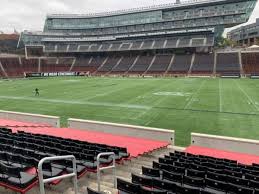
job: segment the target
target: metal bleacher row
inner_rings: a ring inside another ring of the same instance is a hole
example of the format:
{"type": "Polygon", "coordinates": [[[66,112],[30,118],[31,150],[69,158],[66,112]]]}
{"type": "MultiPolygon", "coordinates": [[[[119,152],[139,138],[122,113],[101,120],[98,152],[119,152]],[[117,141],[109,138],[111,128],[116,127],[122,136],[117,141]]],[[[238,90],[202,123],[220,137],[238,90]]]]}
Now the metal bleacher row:
{"type": "MultiPolygon", "coordinates": [[[[76,158],[76,169],[78,178],[84,175],[87,171],[96,172],[97,166],[97,154],[105,152],[114,152],[116,161],[119,161],[129,157],[129,155],[126,148],[105,145],[79,141],[79,140],[66,139],[47,135],[33,134],[20,131],[12,133],[12,129],[0,128],[0,186],[10,189],[17,192],[24,193],[34,187],[38,182],[38,178],[37,169],[39,161],[43,158],[47,157],[67,155],[74,155],[76,158]]],[[[68,160],[64,160],[62,161],[56,161],[44,163],[43,168],[43,178],[52,178],[67,173],[73,172],[72,161],[68,160]]],[[[108,156],[102,158],[100,161],[103,166],[108,165],[112,162],[112,158],[108,156]]]]}
{"type": "Polygon", "coordinates": [[[210,47],[214,45],[214,36],[208,36],[206,37],[199,37],[195,38],[185,37],[178,38],[156,39],[152,40],[152,39],[145,40],[131,41],[110,42],[101,43],[103,42],[85,43],[72,44],[62,43],[58,44],[49,42],[45,44],[44,52],[56,52],[60,53],[77,52],[97,52],[118,51],[137,50],[160,49],[178,48],[197,47],[210,47]]]}
{"type": "Polygon", "coordinates": [[[68,72],[89,73],[98,75],[107,74],[120,74],[127,75],[125,74],[150,75],[239,75],[244,74],[248,75],[259,74],[259,53],[253,53],[224,52],[215,54],[214,53],[176,54],[133,54],[121,55],[117,54],[111,55],[98,55],[71,57],[51,57],[27,59],[24,57],[0,57],[0,77],[24,77],[24,73],[47,73],[68,72]]]}
{"type": "Polygon", "coordinates": [[[142,175],[131,174],[131,182],[120,178],[117,179],[117,187],[119,191],[119,194],[157,194],[155,193],[164,194],[239,194],[259,194],[259,164],[245,165],[233,160],[223,159],[200,155],[195,155],[183,152],[174,151],[174,152],[159,158],[157,163],[154,160],[152,168],[148,167],[142,166],[142,175]]]}

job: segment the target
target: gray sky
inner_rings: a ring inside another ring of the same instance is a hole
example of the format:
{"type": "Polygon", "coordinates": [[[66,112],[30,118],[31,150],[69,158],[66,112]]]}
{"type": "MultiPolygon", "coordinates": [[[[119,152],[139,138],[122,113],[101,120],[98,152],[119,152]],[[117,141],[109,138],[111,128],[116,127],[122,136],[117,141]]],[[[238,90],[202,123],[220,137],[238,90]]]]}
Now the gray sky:
{"type": "MultiPolygon", "coordinates": [[[[44,23],[45,16],[49,13],[84,13],[99,12],[139,7],[152,5],[157,4],[175,2],[171,0],[0,0],[1,5],[0,18],[0,31],[11,32],[15,29],[19,31],[26,30],[34,31],[38,31],[42,30],[44,23]]],[[[258,3],[249,21],[249,23],[255,22],[255,18],[259,18],[259,3],[258,3]]]]}

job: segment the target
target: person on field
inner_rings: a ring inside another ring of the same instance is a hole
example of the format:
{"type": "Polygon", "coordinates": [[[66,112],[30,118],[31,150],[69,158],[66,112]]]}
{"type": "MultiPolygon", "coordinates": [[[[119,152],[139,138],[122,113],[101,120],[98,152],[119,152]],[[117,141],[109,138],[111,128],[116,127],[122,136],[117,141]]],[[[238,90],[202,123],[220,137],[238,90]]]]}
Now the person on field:
{"type": "Polygon", "coordinates": [[[35,90],[35,96],[39,96],[40,94],[39,93],[39,89],[37,87],[35,90]]]}

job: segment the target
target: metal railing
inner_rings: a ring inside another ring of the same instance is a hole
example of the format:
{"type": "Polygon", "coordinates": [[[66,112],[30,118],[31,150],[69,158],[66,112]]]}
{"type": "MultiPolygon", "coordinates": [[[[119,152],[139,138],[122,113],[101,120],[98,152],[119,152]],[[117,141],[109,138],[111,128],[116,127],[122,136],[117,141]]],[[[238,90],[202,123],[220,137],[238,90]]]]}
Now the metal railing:
{"type": "Polygon", "coordinates": [[[54,181],[63,179],[73,177],[74,189],[75,194],[78,194],[77,176],[76,159],[73,155],[70,155],[66,156],[62,156],[48,157],[41,159],[38,165],[38,174],[39,180],[40,194],[45,194],[45,189],[44,185],[45,183],[49,183],[54,181]],[[55,160],[72,160],[73,166],[73,173],[63,175],[46,179],[44,179],[43,174],[43,172],[42,167],[45,162],[53,161],[57,161],[55,160]]]}
{"type": "Polygon", "coordinates": [[[115,189],[116,187],[116,166],[115,153],[113,152],[105,152],[107,153],[102,153],[98,154],[97,159],[97,174],[98,188],[98,192],[102,191],[101,190],[101,172],[102,170],[113,169],[114,186],[115,189]],[[101,157],[103,157],[104,156],[112,156],[113,161],[112,164],[112,165],[104,167],[100,167],[100,161],[101,157]]]}

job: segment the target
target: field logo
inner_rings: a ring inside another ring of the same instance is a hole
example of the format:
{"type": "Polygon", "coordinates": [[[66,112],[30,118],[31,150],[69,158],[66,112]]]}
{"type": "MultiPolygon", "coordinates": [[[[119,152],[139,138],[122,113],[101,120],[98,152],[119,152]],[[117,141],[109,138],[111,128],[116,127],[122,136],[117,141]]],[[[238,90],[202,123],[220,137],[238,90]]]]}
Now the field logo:
{"type": "Polygon", "coordinates": [[[154,95],[163,96],[182,96],[182,97],[186,96],[190,96],[191,94],[190,93],[178,92],[156,92],[158,93],[153,93],[154,95]]]}

